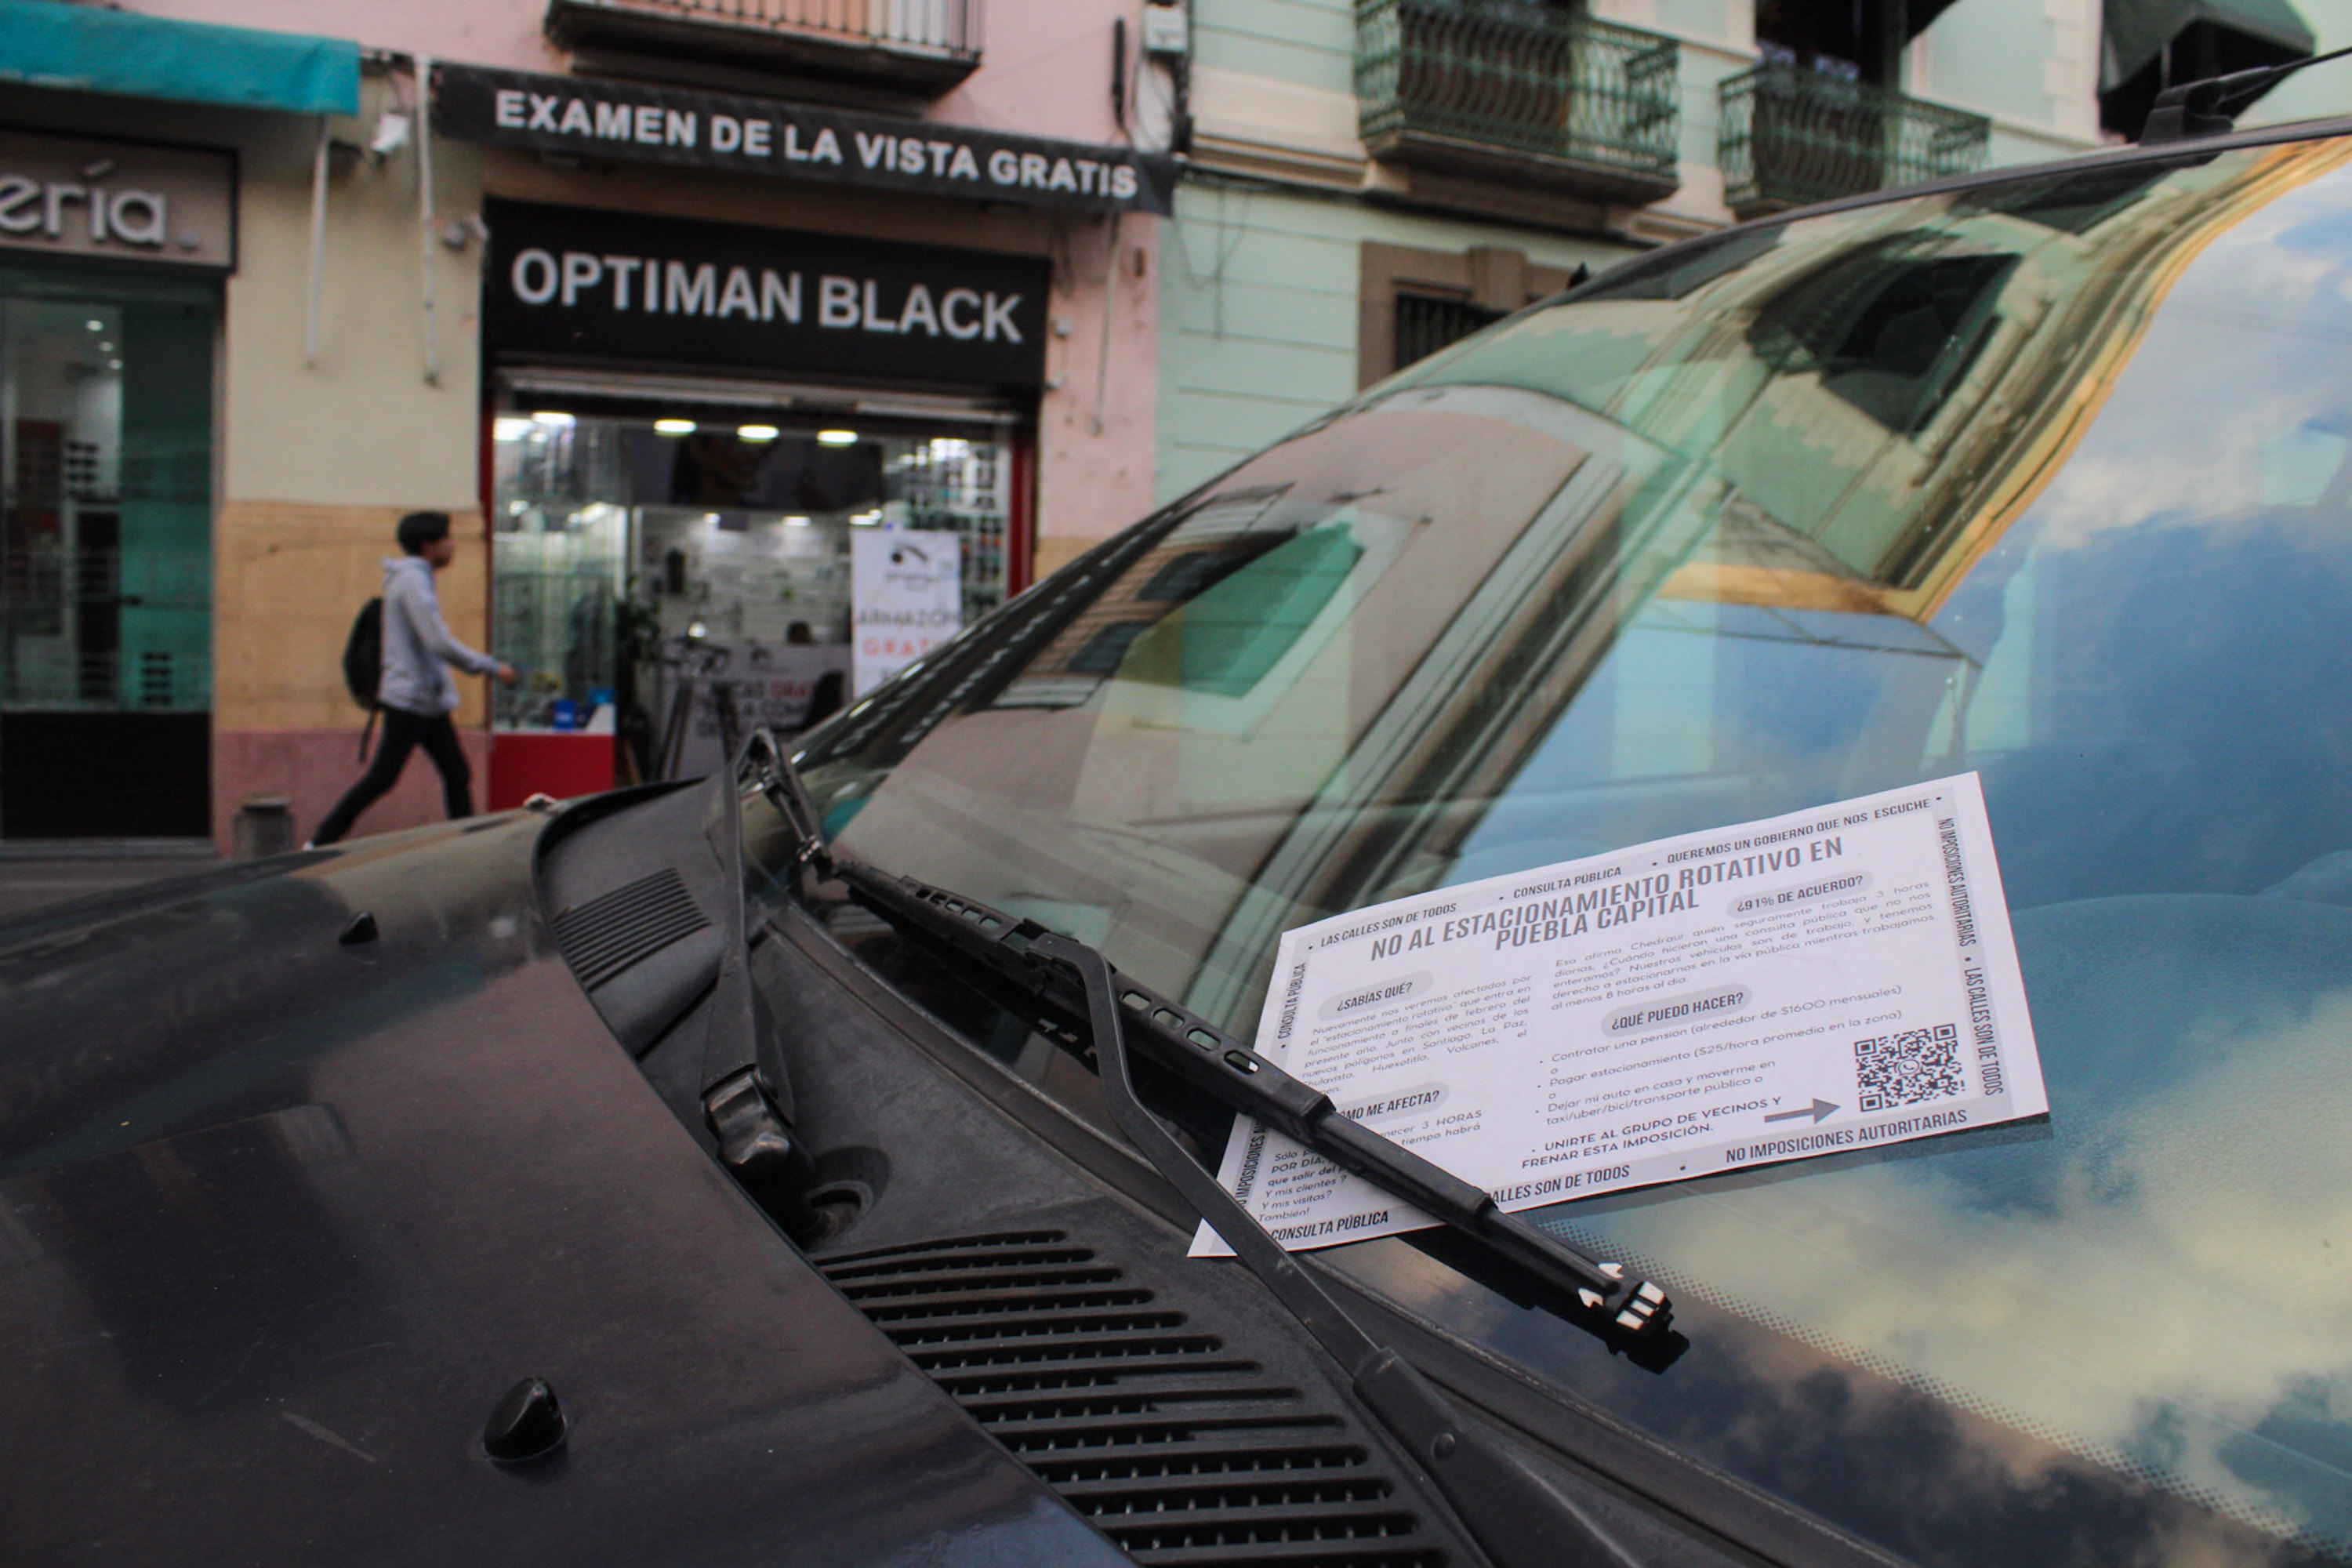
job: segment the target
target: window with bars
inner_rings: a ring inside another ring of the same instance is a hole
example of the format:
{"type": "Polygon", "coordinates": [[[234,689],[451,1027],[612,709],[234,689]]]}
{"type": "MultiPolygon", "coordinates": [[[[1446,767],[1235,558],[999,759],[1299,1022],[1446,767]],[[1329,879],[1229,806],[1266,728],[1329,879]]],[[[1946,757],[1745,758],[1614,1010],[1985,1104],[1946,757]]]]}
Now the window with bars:
{"type": "Polygon", "coordinates": [[[1468,336],[1506,315],[1507,311],[1483,307],[1466,300],[1400,292],[1394,300],[1394,365],[1400,369],[1468,336]]]}

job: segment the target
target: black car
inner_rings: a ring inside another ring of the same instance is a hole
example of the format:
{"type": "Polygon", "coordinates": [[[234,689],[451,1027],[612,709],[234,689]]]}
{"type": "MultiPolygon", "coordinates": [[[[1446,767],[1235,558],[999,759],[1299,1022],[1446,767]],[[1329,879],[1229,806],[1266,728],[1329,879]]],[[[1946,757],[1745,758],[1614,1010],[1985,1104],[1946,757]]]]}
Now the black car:
{"type": "Polygon", "coordinates": [[[2352,124],[2133,150],[1798,213],[1654,253],[1419,363],[1081,558],[781,753],[756,737],[731,774],[291,856],[37,916],[0,931],[0,1560],[15,1563],[1607,1563],[2284,1564],[2352,1557],[2352,124]],[[1343,1118],[1249,1047],[1282,931],[1395,897],[1972,771],[1987,801],[2052,1108],[2047,1118],[1504,1215],[1343,1118]],[[1238,1108],[1274,1121],[1451,1223],[1292,1256],[1250,1239],[1208,1179],[1238,1108]],[[1203,1211],[1244,1257],[1185,1257],[1203,1211]]]}

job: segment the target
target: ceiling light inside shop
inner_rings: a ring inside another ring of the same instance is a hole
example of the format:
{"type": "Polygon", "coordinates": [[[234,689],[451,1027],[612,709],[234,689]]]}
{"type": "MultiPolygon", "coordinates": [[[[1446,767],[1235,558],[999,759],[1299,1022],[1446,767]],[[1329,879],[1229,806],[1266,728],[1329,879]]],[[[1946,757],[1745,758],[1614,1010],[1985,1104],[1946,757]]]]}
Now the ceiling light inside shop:
{"type": "Polygon", "coordinates": [[[684,419],[660,419],[654,422],[654,428],[657,433],[666,436],[679,437],[694,434],[697,428],[695,421],[684,419]]]}
{"type": "Polygon", "coordinates": [[[510,416],[501,416],[494,419],[494,437],[500,441],[518,441],[537,433],[540,427],[532,419],[510,416]]]}
{"type": "Polygon", "coordinates": [[[123,366],[123,362],[118,358],[109,361],[109,369],[120,371],[123,366]]]}
{"type": "Polygon", "coordinates": [[[819,431],[815,438],[819,444],[833,447],[855,445],[858,439],[857,432],[845,429],[828,429],[819,431]]]}
{"type": "Polygon", "coordinates": [[[723,521],[721,514],[715,512],[705,513],[701,521],[704,526],[714,528],[719,527],[723,521]]]}
{"type": "Polygon", "coordinates": [[[575,416],[569,413],[557,411],[541,411],[530,416],[533,423],[543,426],[557,428],[569,428],[576,423],[575,416]]]}
{"type": "Polygon", "coordinates": [[[847,521],[854,526],[868,527],[877,525],[880,522],[882,512],[877,509],[852,514],[847,521]]]}
{"type": "Polygon", "coordinates": [[[100,351],[110,353],[115,351],[115,344],[110,341],[102,341],[100,346],[100,351]]]}
{"type": "Polygon", "coordinates": [[[685,636],[692,639],[701,639],[706,636],[707,628],[704,623],[698,620],[689,623],[685,636]]]}
{"type": "Polygon", "coordinates": [[[798,527],[804,527],[811,526],[811,520],[808,516],[801,515],[787,515],[783,520],[786,526],[798,527]]]}
{"type": "Polygon", "coordinates": [[[100,331],[104,330],[104,324],[100,320],[91,319],[86,322],[88,330],[94,331],[100,331]]]}
{"type": "Polygon", "coordinates": [[[737,434],[740,439],[751,442],[766,442],[777,439],[781,434],[779,427],[764,425],[747,425],[739,427],[737,434]]]}

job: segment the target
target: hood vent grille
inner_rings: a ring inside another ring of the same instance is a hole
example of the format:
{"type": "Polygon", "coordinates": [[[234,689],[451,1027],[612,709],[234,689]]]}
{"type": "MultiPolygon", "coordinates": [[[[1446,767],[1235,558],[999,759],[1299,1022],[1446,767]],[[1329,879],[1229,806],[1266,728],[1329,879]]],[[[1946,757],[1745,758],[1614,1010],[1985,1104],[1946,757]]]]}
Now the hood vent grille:
{"type": "Polygon", "coordinates": [[[1031,1470],[1140,1563],[1239,1568],[1441,1568],[1448,1560],[1377,1458],[1338,1414],[1325,1411],[1174,1309],[1058,1230],[960,1238],[825,1258],[818,1265],[853,1303],[1031,1470]]]}
{"type": "Polygon", "coordinates": [[[551,922],[560,949],[583,988],[591,990],[657,951],[709,926],[676,869],[666,868],[557,914],[551,922]]]}

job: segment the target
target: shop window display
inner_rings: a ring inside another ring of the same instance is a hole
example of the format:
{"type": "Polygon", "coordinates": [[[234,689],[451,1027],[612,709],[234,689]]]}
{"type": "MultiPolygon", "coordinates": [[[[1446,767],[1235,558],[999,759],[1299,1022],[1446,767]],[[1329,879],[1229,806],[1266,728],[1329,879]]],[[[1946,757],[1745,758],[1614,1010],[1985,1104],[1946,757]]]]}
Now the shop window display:
{"type": "Polygon", "coordinates": [[[755,724],[793,733],[847,700],[853,592],[851,537],[866,527],[952,531],[962,539],[964,620],[984,614],[1005,596],[1012,466],[1009,443],[989,435],[861,431],[825,422],[791,426],[739,419],[622,417],[541,410],[499,415],[494,423],[493,649],[524,674],[518,687],[496,692],[495,726],[507,732],[616,732],[621,778],[686,777],[711,770],[740,734],[755,724]]]}
{"type": "Polygon", "coordinates": [[[212,623],[212,362],[218,289],[209,279],[85,275],[70,268],[0,268],[0,834],[9,837],[191,837],[207,832],[212,623]],[[125,753],[143,759],[134,777],[112,763],[125,753]]]}

